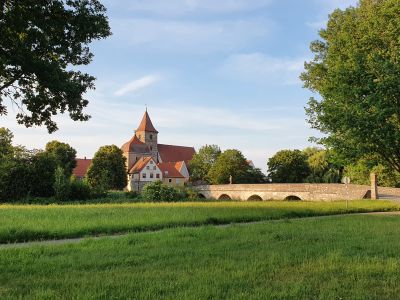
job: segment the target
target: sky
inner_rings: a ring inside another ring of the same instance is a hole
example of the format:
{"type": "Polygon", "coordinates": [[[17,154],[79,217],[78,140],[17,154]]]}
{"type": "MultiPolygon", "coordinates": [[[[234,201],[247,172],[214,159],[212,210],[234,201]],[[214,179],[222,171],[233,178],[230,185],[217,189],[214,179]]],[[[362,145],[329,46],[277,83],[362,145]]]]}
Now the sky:
{"type": "Polygon", "coordinates": [[[43,149],[48,141],[56,139],[68,143],[76,149],[79,157],[91,158],[100,146],[114,144],[120,146],[131,138],[140,122],[146,106],[154,125],[159,132],[159,143],[199,147],[208,144],[218,144],[222,150],[237,148],[259,168],[266,172],[267,159],[281,149],[302,149],[311,145],[308,141],[309,137],[320,135],[307,124],[304,109],[310,96],[318,96],[303,88],[299,76],[303,69],[304,62],[313,58],[309,48],[309,43],[318,38],[318,30],[325,26],[329,14],[336,8],[342,9],[357,4],[354,0],[140,0],[103,0],[113,35],[105,40],[96,41],[90,45],[95,56],[92,64],[78,68],[96,77],[96,90],[88,92],[86,96],[90,103],[85,112],[93,117],[87,122],[73,122],[66,116],[56,116],[60,130],[50,135],[44,127],[26,128],[15,121],[16,109],[9,105],[9,116],[0,118],[0,127],[6,126],[15,134],[14,143],[24,145],[29,148],[43,149]]]}

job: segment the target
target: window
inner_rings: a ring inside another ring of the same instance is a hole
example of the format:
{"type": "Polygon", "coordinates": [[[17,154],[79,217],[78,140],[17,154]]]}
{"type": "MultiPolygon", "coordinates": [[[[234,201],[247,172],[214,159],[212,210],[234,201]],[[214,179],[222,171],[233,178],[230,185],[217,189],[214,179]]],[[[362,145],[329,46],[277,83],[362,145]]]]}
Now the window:
{"type": "Polygon", "coordinates": [[[150,164],[153,164],[153,161],[151,159],[150,164]]]}
{"type": "Polygon", "coordinates": [[[150,173],[150,178],[154,178],[154,177],[153,173],[150,173]]]}
{"type": "Polygon", "coordinates": [[[152,146],[150,146],[150,150],[152,151],[152,146]]]}
{"type": "Polygon", "coordinates": [[[149,170],[150,170],[150,166],[147,166],[146,169],[149,170]]]}
{"type": "Polygon", "coordinates": [[[142,176],[142,178],[146,178],[146,173],[143,173],[142,176]]]}
{"type": "Polygon", "coordinates": [[[176,179],[176,183],[179,183],[180,181],[180,179],[176,179]]]}
{"type": "Polygon", "coordinates": [[[150,140],[152,140],[152,136],[153,137],[151,133],[150,135],[150,140]]]}
{"type": "Polygon", "coordinates": [[[153,170],[156,170],[156,166],[155,167],[154,165],[153,170]]]}
{"type": "Polygon", "coordinates": [[[156,178],[160,178],[160,174],[158,172],[156,175],[156,178]]]}
{"type": "Polygon", "coordinates": [[[169,179],[168,182],[171,183],[172,181],[172,179],[169,179]]]}

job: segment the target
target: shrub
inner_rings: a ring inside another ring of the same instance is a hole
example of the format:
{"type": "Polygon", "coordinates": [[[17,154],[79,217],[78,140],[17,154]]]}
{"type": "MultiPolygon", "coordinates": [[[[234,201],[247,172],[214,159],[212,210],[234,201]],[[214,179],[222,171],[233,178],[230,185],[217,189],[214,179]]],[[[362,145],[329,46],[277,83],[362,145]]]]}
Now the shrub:
{"type": "Polygon", "coordinates": [[[88,185],[86,181],[81,181],[76,179],[76,177],[72,177],[70,183],[70,191],[69,196],[70,200],[85,200],[90,199],[92,195],[90,186],[88,185]]]}
{"type": "Polygon", "coordinates": [[[165,202],[171,202],[176,201],[181,199],[182,195],[176,188],[164,184],[160,181],[155,181],[144,186],[141,195],[143,199],[148,201],[165,202]]]}
{"type": "Polygon", "coordinates": [[[68,179],[66,177],[63,168],[59,167],[58,166],[55,172],[55,180],[54,185],[55,199],[61,201],[63,201],[67,200],[70,195],[70,183],[68,179]]]}

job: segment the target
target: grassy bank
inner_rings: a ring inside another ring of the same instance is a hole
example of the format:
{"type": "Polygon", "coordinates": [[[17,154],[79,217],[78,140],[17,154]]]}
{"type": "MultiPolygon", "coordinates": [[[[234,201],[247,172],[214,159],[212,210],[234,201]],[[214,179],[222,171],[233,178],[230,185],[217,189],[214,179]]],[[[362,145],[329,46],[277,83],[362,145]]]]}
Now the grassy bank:
{"type": "Polygon", "coordinates": [[[360,212],[394,210],[399,208],[397,204],[383,201],[359,201],[349,202],[348,209],[345,202],[334,202],[328,203],[318,202],[284,202],[247,202],[161,203],[119,204],[80,205],[51,205],[47,206],[31,205],[0,205],[0,243],[4,243],[46,239],[55,239],[103,234],[119,233],[133,231],[141,231],[182,226],[196,226],[204,224],[224,224],[234,222],[243,222],[276,219],[313,216],[354,212],[360,212]]]}
{"type": "Polygon", "coordinates": [[[397,299],[400,292],[398,281],[400,277],[400,217],[354,216],[272,221],[264,223],[243,226],[221,227],[178,228],[160,232],[131,234],[126,237],[115,239],[87,240],[80,244],[0,250],[0,298],[5,299],[155,299],[159,298],[168,299],[397,299]]]}

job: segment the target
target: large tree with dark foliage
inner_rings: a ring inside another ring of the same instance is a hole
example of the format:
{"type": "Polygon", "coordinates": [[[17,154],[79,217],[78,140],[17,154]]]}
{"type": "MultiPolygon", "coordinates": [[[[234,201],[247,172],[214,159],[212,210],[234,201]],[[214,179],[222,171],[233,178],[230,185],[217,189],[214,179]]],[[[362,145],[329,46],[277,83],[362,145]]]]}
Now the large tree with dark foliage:
{"type": "Polygon", "coordinates": [[[326,28],[320,31],[321,39],[312,43],[311,50],[316,54],[313,60],[305,64],[305,71],[301,77],[306,87],[320,95],[320,99],[311,98],[308,105],[307,112],[311,125],[325,134],[320,142],[344,157],[351,163],[363,157],[373,156],[378,158],[390,167],[400,172],[400,18],[400,0],[361,0],[356,7],[351,7],[345,10],[336,10],[331,14],[326,28]]]}
{"type": "Polygon", "coordinates": [[[94,56],[87,45],[94,40],[105,38],[111,34],[104,6],[96,0],[0,0],[0,115],[7,114],[6,98],[19,109],[17,119],[19,123],[29,127],[36,125],[45,125],[50,133],[57,130],[57,125],[53,119],[55,114],[68,112],[73,121],[85,121],[90,118],[82,110],[88,105],[88,101],[83,96],[86,91],[94,88],[94,77],[77,70],[76,66],[89,64],[94,56]]]}
{"type": "Polygon", "coordinates": [[[274,183],[300,183],[304,182],[309,175],[310,171],[307,161],[307,155],[299,150],[281,150],[269,159],[267,164],[269,173],[268,178],[274,183]]]}
{"type": "Polygon", "coordinates": [[[95,154],[91,164],[88,171],[88,181],[91,186],[95,188],[101,186],[107,190],[112,189],[120,190],[126,187],[127,183],[126,160],[121,149],[115,145],[101,146],[95,154]]]}

